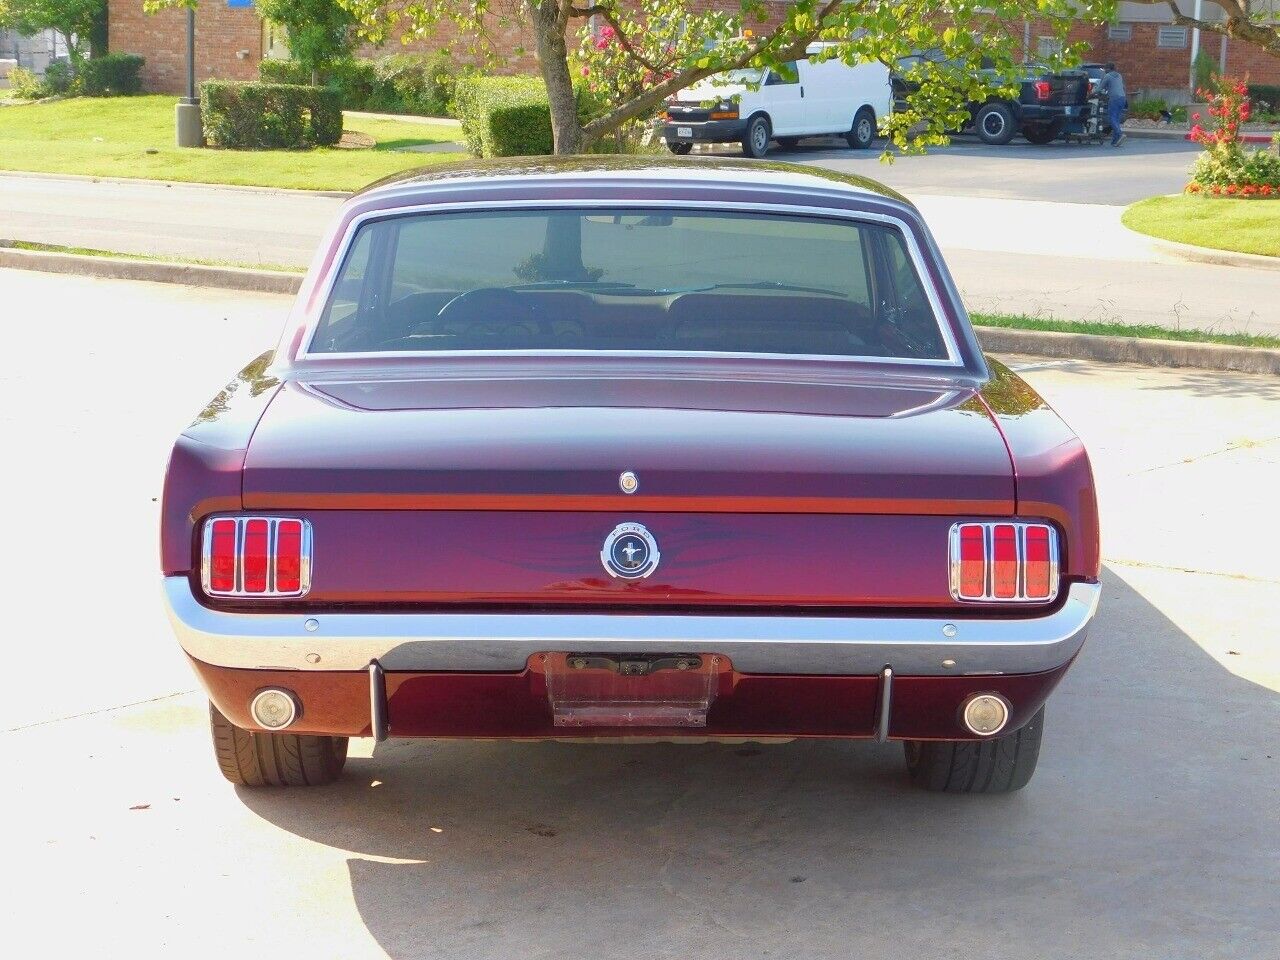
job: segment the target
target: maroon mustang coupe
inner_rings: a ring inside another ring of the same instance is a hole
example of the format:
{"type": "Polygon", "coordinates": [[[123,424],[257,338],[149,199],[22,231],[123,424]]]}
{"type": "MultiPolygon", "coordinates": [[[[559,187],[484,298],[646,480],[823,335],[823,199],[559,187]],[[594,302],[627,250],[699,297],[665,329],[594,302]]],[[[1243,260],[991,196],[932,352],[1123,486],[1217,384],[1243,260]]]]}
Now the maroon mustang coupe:
{"type": "Polygon", "coordinates": [[[178,439],[167,470],[161,538],[164,587],[175,632],[210,697],[215,754],[226,778],[244,785],[319,785],[340,775],[349,737],[785,739],[813,737],[903,741],[911,779],[929,790],[1000,793],[1025,786],[1037,762],[1046,700],[1080,649],[1100,595],[1098,525],[1090,466],[1078,437],[1016,374],[984,357],[932,237],[912,204],[880,185],[811,168],[722,160],[579,158],[521,160],[399,175],[348,200],[316,257],[278,347],[246,368],[178,439]]]}

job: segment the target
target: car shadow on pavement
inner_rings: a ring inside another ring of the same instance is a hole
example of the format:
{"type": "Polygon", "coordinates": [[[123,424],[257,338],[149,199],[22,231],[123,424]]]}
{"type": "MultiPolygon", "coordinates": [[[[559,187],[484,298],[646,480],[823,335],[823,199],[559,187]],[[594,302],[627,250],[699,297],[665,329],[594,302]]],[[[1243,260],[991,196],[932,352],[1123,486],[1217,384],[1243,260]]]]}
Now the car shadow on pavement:
{"type": "Polygon", "coordinates": [[[1274,950],[1280,930],[1273,897],[1279,841],[1280,715],[1277,692],[1231,674],[1114,572],[1106,572],[1100,617],[1078,662],[1049,704],[1044,749],[1037,776],[1019,795],[987,797],[934,795],[913,789],[905,778],[899,746],[826,741],[780,744],[631,745],[390,740],[367,758],[353,758],[340,784],[308,791],[239,791],[247,807],[284,830],[354,853],[348,862],[353,899],[371,935],[391,958],[446,957],[922,957],[972,951],[1018,958],[1261,957],[1274,950]]]}

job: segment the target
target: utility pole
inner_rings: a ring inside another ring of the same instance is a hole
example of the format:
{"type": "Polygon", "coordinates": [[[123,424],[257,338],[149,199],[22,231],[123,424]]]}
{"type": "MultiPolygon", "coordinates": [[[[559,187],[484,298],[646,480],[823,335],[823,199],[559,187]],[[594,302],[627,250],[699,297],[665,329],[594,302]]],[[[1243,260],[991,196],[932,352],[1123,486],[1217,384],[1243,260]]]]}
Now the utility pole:
{"type": "MultiPolygon", "coordinates": [[[[1196,62],[1200,49],[1200,30],[1198,26],[1192,29],[1190,52],[1189,77],[1189,90],[1194,101],[1196,86],[1196,62]]],[[[1196,21],[1200,21],[1202,13],[1202,0],[1195,0],[1193,17],[1196,21]]]]}
{"type": "Polygon", "coordinates": [[[187,82],[186,96],[181,99],[176,107],[176,142],[178,147],[203,147],[203,136],[200,109],[196,89],[195,44],[195,7],[190,5],[187,9],[187,82]]]}

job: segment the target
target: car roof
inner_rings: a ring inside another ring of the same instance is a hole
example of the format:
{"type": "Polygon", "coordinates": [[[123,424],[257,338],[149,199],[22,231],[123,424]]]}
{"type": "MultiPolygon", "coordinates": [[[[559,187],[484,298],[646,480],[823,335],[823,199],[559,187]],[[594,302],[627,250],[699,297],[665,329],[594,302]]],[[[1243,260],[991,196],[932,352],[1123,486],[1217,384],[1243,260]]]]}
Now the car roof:
{"type": "Polygon", "coordinates": [[[845,203],[852,199],[876,200],[915,211],[907,198],[875,180],[828,169],[781,162],[713,156],[695,158],[654,155],[582,155],[564,157],[543,156],[477,160],[425,167],[399,173],[371,184],[351,199],[362,202],[394,199],[403,203],[447,189],[451,192],[486,191],[498,186],[522,186],[558,192],[574,185],[595,188],[613,185],[625,196],[626,187],[728,189],[739,191],[757,189],[773,194],[801,195],[819,203],[824,196],[845,203]]]}

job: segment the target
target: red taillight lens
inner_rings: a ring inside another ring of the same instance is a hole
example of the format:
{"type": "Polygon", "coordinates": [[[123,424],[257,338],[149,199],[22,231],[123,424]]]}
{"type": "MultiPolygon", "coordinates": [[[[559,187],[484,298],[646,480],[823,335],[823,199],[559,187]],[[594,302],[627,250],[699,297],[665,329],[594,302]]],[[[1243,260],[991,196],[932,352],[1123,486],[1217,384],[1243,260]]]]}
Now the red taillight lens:
{"type": "Polygon", "coordinates": [[[206,594],[217,596],[270,597],[304,596],[310,589],[311,551],[310,523],[301,519],[262,517],[237,517],[209,519],[204,528],[202,580],[206,594]]]}
{"type": "Polygon", "coordinates": [[[1049,81],[1042,80],[1034,82],[1034,89],[1038,100],[1044,101],[1049,99],[1051,95],[1051,85],[1049,81]]]}
{"type": "Polygon", "coordinates": [[[1025,530],[1024,561],[1025,594],[1028,599],[1047,599],[1051,593],[1051,550],[1049,538],[1050,534],[1049,528],[1030,524],[1025,530]]]}
{"type": "Polygon", "coordinates": [[[235,591],[237,522],[228,518],[212,521],[207,530],[209,562],[206,589],[211,592],[228,593],[235,591]]]}
{"type": "Polygon", "coordinates": [[[277,525],[275,560],[275,586],[278,593],[297,593],[301,585],[302,522],[298,520],[280,520],[277,525]]]}
{"type": "Polygon", "coordinates": [[[1015,522],[998,523],[963,523],[952,526],[950,553],[952,597],[962,600],[1006,602],[1049,601],[1057,595],[1058,553],[1056,530],[1046,524],[1015,522]]]}
{"type": "Polygon", "coordinates": [[[960,527],[959,560],[960,571],[959,586],[961,595],[968,597],[981,597],[985,592],[985,574],[986,560],[985,535],[984,526],[977,524],[967,524],[960,527]]]}
{"type": "Polygon", "coordinates": [[[244,535],[242,553],[242,585],[245,593],[264,593],[267,589],[269,523],[266,519],[251,519],[244,523],[244,535]]]}
{"type": "Polygon", "coordinates": [[[1013,526],[1008,524],[994,526],[993,533],[993,576],[992,591],[995,597],[1001,599],[1013,599],[1017,591],[1018,569],[1018,557],[1016,533],[1013,526]]]}

